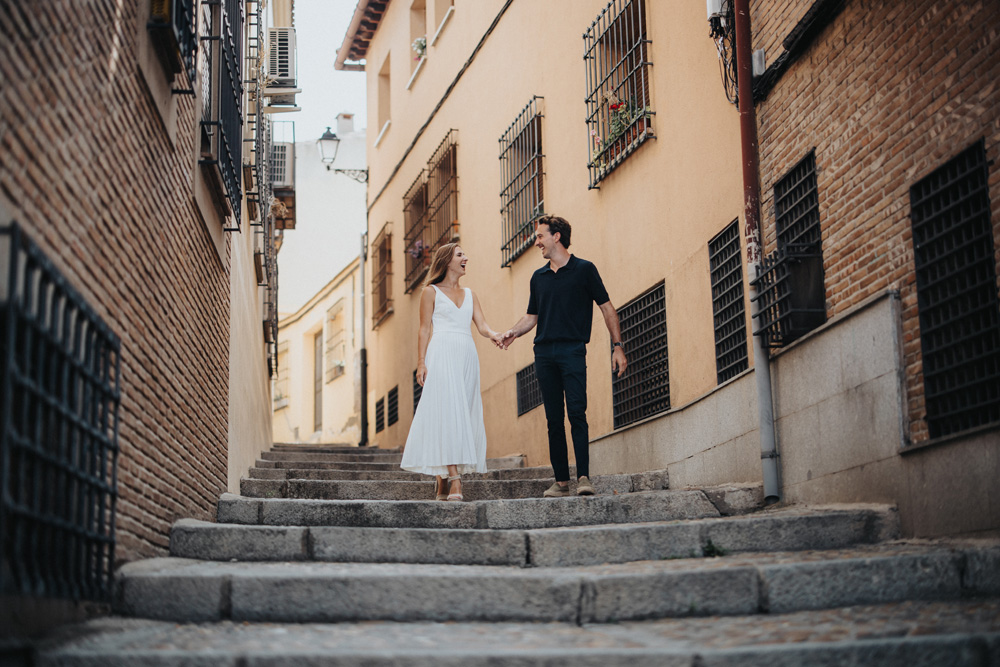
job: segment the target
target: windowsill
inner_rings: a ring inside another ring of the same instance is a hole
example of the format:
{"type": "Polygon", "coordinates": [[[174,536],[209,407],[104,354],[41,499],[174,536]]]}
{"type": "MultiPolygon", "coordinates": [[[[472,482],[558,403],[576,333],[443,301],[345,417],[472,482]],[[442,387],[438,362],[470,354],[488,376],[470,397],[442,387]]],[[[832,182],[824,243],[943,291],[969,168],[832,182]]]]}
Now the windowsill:
{"type": "Polygon", "coordinates": [[[384,136],[388,130],[391,124],[391,120],[387,120],[379,132],[375,140],[374,145],[375,148],[378,148],[384,136]]]}
{"type": "Polygon", "coordinates": [[[899,449],[899,454],[905,455],[924,450],[954,443],[963,442],[981,435],[993,432],[1000,433],[1000,423],[992,423],[963,431],[907,445],[899,449]]]}
{"type": "Polygon", "coordinates": [[[422,69],[427,58],[425,55],[418,63],[411,76],[406,86],[406,90],[410,90],[412,86],[422,69]]]}
{"type": "Polygon", "coordinates": [[[454,6],[450,6],[444,17],[441,21],[432,39],[429,43],[429,46],[434,46],[438,40],[444,29],[449,22],[455,10],[454,6]]]}

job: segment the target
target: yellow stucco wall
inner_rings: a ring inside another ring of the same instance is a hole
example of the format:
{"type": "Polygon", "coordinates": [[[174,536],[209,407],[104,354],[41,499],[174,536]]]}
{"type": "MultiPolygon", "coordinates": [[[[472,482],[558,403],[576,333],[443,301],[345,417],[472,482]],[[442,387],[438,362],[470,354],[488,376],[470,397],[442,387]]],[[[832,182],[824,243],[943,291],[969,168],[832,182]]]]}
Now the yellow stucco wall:
{"type": "MultiPolygon", "coordinates": [[[[450,128],[458,129],[458,198],[461,244],[471,259],[464,283],[478,293],[488,321],[496,330],[508,328],[525,312],[530,274],[544,263],[537,249],[531,249],[507,268],[501,268],[500,169],[498,139],[534,94],[544,98],[545,212],[563,216],[574,225],[571,252],[596,263],[616,307],[665,280],[672,405],[680,405],[706,393],[717,385],[707,242],[742,213],[738,115],[723,95],[715,46],[708,36],[703,4],[648,2],[647,12],[654,139],[645,143],[595,189],[588,191],[588,143],[584,100],[587,93],[581,35],[607,4],[605,0],[555,0],[511,3],[454,89],[401,163],[413,140],[505,4],[502,0],[455,0],[455,10],[410,87],[410,3],[391,3],[367,52],[369,127],[377,127],[378,73],[388,57],[391,71],[391,124],[376,147],[377,132],[369,132],[369,233],[373,238],[386,222],[393,222],[393,313],[369,334],[369,415],[373,443],[389,448],[403,445],[412,413],[412,372],[415,367],[419,292],[404,294],[402,197],[450,128]],[[400,422],[376,434],[374,430],[375,402],[398,384],[400,395],[400,422]]],[[[490,457],[524,452],[533,466],[548,462],[542,408],[517,418],[515,372],[533,362],[530,334],[502,353],[477,335],[490,457]]],[[[588,357],[591,438],[613,431],[608,333],[595,305],[593,334],[588,357]]],[[[439,19],[428,16],[428,32],[433,34],[439,19]]]]}

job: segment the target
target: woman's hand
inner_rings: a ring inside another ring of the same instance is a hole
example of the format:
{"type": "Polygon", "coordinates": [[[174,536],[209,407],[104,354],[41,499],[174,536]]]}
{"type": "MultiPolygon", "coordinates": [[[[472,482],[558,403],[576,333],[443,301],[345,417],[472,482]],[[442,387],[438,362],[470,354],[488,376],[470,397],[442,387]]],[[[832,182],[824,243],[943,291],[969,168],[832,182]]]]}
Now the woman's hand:
{"type": "Polygon", "coordinates": [[[424,362],[422,361],[418,363],[416,375],[416,380],[421,387],[423,387],[426,379],[427,373],[427,368],[424,362]]]}

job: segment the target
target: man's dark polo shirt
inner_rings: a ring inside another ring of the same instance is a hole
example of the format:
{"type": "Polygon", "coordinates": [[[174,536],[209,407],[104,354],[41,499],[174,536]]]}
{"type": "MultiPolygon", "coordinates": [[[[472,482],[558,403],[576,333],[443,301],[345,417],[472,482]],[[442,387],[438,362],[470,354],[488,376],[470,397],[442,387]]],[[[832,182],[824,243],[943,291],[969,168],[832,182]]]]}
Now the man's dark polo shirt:
{"type": "Polygon", "coordinates": [[[553,271],[548,263],[533,273],[530,282],[530,295],[527,313],[538,317],[534,344],[560,341],[589,343],[591,334],[593,308],[591,303],[604,304],[610,300],[596,266],[590,262],[572,255],[566,265],[557,272],[553,271]]]}

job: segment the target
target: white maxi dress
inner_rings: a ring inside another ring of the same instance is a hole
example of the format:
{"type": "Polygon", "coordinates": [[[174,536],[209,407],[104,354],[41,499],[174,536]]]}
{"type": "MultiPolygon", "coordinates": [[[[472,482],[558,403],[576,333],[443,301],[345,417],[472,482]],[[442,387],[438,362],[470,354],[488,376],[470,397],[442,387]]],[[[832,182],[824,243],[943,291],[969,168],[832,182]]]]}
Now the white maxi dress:
{"type": "Polygon", "coordinates": [[[472,290],[464,288],[464,299],[460,308],[434,285],[435,295],[431,336],[425,358],[427,374],[417,409],[411,424],[400,466],[404,470],[430,475],[448,476],[447,465],[456,465],[459,473],[486,472],[486,441],[480,384],[480,365],[470,326],[473,313],[472,290]]]}

